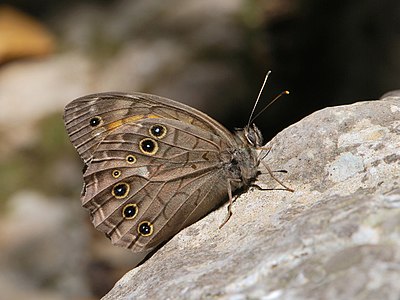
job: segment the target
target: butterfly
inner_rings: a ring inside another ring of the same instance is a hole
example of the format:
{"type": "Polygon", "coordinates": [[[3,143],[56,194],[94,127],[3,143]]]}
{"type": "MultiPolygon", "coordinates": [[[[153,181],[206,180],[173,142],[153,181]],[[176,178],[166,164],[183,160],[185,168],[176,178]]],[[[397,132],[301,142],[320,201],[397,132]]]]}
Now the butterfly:
{"type": "MultiPolygon", "coordinates": [[[[81,196],[82,205],[90,212],[92,222],[97,229],[105,233],[113,244],[127,248],[134,252],[150,251],[157,248],[181,230],[198,220],[229,199],[228,214],[224,223],[230,218],[233,195],[238,190],[247,190],[255,181],[260,172],[259,168],[263,143],[263,137],[256,125],[250,124],[241,129],[237,129],[232,133],[219,123],[204,113],[191,107],[169,99],[153,95],[140,93],[99,93],[78,98],[66,106],[64,116],[65,126],[70,139],[84,163],[84,185],[81,196]]],[[[279,181],[287,190],[291,190],[279,181]]]]}

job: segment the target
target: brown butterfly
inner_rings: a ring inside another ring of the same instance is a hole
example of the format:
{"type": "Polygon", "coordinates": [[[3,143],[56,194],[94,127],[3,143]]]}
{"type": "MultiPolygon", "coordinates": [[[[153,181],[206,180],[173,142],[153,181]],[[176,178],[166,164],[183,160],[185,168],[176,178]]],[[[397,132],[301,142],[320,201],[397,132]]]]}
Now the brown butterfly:
{"type": "Polygon", "coordinates": [[[83,207],[89,210],[94,226],[108,236],[114,244],[128,248],[135,252],[140,252],[154,249],[184,228],[198,220],[228,199],[230,200],[228,220],[231,214],[232,193],[240,189],[247,190],[254,182],[259,172],[260,154],[263,144],[263,139],[260,131],[253,123],[232,133],[212,118],[193,108],[168,99],[153,95],[138,93],[129,94],[117,93],[101,93],[85,96],[77,99],[66,105],[64,117],[66,128],[71,141],[85,164],[84,177],[84,186],[81,197],[83,207]]]}

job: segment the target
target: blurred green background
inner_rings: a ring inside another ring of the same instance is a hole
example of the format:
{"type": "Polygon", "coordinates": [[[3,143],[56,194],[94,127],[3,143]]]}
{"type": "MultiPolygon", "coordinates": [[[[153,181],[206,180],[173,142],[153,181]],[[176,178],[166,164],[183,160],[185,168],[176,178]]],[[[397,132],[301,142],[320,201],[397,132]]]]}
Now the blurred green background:
{"type": "Polygon", "coordinates": [[[272,106],[256,121],[268,140],[281,130],[314,111],[323,107],[379,98],[383,93],[400,88],[400,2],[395,0],[375,1],[371,0],[338,2],[310,0],[245,0],[99,1],[19,1],[2,1],[0,8],[0,246],[0,288],[5,299],[96,299],[105,294],[122,275],[134,265],[129,251],[111,246],[108,240],[92,228],[86,211],[80,207],[79,195],[82,185],[81,164],[64,131],[62,116],[64,106],[73,99],[86,94],[103,91],[138,91],[156,94],[184,102],[204,111],[231,129],[245,125],[267,69],[273,71],[261,100],[260,109],[277,94],[286,89],[291,92],[272,106]]]}

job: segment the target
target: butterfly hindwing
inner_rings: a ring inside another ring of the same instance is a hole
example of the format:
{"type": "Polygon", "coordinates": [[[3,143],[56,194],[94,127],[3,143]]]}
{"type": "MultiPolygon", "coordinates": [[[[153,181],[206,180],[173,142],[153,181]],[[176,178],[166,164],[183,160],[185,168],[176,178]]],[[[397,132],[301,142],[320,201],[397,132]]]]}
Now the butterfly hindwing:
{"type": "Polygon", "coordinates": [[[229,158],[228,143],[219,136],[196,126],[173,119],[157,118],[146,118],[122,125],[106,135],[93,152],[91,161],[84,175],[85,192],[82,196],[82,204],[90,211],[94,225],[109,236],[114,244],[129,248],[136,252],[152,249],[168,239],[183,228],[194,222],[221,203],[227,196],[227,184],[221,167],[229,158]],[[150,226],[144,235],[141,229],[146,229],[146,225],[150,226]]]}

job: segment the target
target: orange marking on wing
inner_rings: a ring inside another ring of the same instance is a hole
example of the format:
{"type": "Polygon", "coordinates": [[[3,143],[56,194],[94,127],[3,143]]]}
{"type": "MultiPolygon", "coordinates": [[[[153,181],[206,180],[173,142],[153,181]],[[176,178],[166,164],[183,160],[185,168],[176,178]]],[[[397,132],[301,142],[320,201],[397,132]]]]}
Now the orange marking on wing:
{"type": "Polygon", "coordinates": [[[117,128],[123,125],[123,124],[132,123],[139,120],[143,119],[152,118],[160,118],[160,116],[154,115],[135,115],[126,118],[115,121],[105,126],[107,130],[112,130],[117,128]]]}

